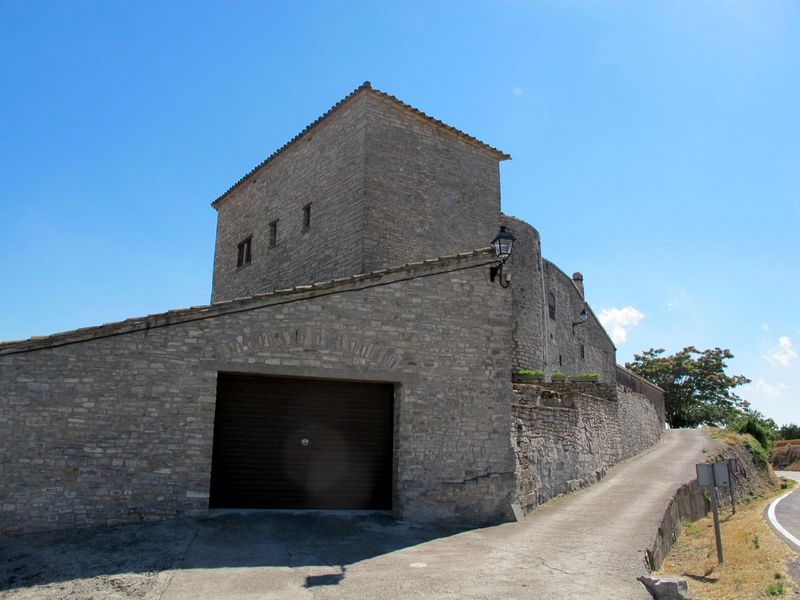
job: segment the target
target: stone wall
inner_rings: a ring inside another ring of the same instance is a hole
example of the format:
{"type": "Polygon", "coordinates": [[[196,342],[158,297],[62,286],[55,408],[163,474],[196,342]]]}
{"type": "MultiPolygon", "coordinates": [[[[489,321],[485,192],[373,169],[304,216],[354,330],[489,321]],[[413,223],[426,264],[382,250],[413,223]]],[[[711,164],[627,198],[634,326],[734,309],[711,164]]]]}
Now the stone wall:
{"type": "Polygon", "coordinates": [[[453,520],[477,523],[508,519],[514,494],[514,457],[508,433],[511,416],[511,293],[488,281],[488,254],[476,253],[235,302],[184,310],[38,339],[0,346],[0,531],[6,532],[203,514],[207,511],[217,373],[222,371],[388,382],[396,386],[394,513],[409,520],[453,520]]]}
{"type": "Polygon", "coordinates": [[[385,95],[371,94],[367,103],[365,190],[366,227],[363,233],[364,267],[367,271],[412,261],[489,246],[497,233],[500,223],[500,193],[499,162],[503,157],[496,151],[490,151],[454,135],[385,95]]]}
{"type": "Polygon", "coordinates": [[[543,299],[541,244],[539,235],[535,228],[519,219],[503,215],[502,222],[516,237],[512,254],[504,270],[511,278],[511,288],[514,312],[513,338],[514,346],[514,370],[545,370],[545,356],[544,351],[546,327],[543,299]]]}
{"type": "Polygon", "coordinates": [[[612,384],[616,381],[615,368],[615,347],[585,300],[582,288],[551,262],[542,258],[540,235],[532,226],[516,218],[503,215],[502,221],[516,237],[513,252],[506,269],[511,274],[514,309],[514,370],[542,370],[549,376],[555,372],[573,375],[584,373],[598,373],[600,380],[612,384]],[[555,301],[555,317],[551,316],[549,308],[550,293],[555,301]],[[580,312],[586,308],[589,319],[574,326],[580,319],[580,312]]]}
{"type": "Polygon", "coordinates": [[[649,381],[637,374],[619,365],[616,365],[616,378],[617,384],[622,386],[637,394],[647,397],[651,402],[656,410],[663,425],[666,421],[666,416],[664,392],[660,387],[649,381]]]}
{"type": "Polygon", "coordinates": [[[599,374],[601,381],[612,383],[616,381],[616,350],[611,340],[588,305],[572,278],[566,274],[550,261],[544,259],[545,309],[548,313],[547,322],[547,374],[557,371],[569,375],[595,372],[599,374]],[[550,293],[555,298],[555,318],[550,317],[548,305],[550,293]],[[588,320],[573,327],[573,323],[579,322],[579,315],[584,308],[588,311],[588,320]]]}
{"type": "Polygon", "coordinates": [[[218,212],[212,293],[212,302],[240,298],[281,288],[363,273],[362,238],[366,225],[364,220],[365,94],[357,94],[332,114],[279,153],[228,195],[214,204],[218,212]],[[252,240],[252,263],[237,269],[237,245],[249,236],[252,240]],[[303,207],[311,203],[311,226],[306,230],[303,226],[303,207]],[[270,223],[277,221],[277,241],[275,247],[270,247],[270,223]]]}
{"type": "Polygon", "coordinates": [[[500,216],[499,162],[505,155],[428,117],[388,95],[362,85],[213,204],[218,212],[212,303],[283,288],[367,272],[396,265],[488,246],[497,232],[500,216]],[[252,262],[237,268],[237,245],[249,237],[252,241],[252,262]],[[270,248],[270,224],[277,221],[277,242],[270,248]],[[304,207],[310,205],[311,227],[304,227],[304,207]]]}
{"type": "Polygon", "coordinates": [[[664,422],[652,400],[623,386],[617,386],[618,412],[619,426],[621,434],[620,459],[628,458],[637,454],[650,447],[660,440],[664,427],[664,422]]]}
{"type": "Polygon", "coordinates": [[[604,382],[614,382],[615,348],[590,309],[588,321],[573,327],[585,305],[581,290],[551,262],[543,261],[538,231],[523,221],[500,214],[499,162],[509,157],[385,94],[364,85],[333,108],[213,204],[218,211],[212,301],[217,302],[296,285],[336,278],[488,246],[502,221],[518,238],[506,272],[512,273],[514,369],[540,369],[549,374],[557,371],[570,375],[596,371],[604,382]],[[237,245],[249,237],[252,241],[252,263],[237,269],[237,245]],[[556,301],[555,318],[548,318],[547,299],[551,293],[556,301]],[[303,227],[303,208],[311,205],[311,227],[303,227]],[[270,248],[270,226],[277,221],[277,243],[270,248]]]}
{"type": "Polygon", "coordinates": [[[580,382],[548,383],[538,385],[515,384],[512,411],[514,422],[511,434],[517,457],[516,471],[518,499],[524,511],[528,511],[558,495],[570,492],[594,483],[603,477],[610,466],[657,443],[661,437],[661,423],[651,402],[645,397],[621,388],[614,390],[612,386],[600,383],[580,382]]]}

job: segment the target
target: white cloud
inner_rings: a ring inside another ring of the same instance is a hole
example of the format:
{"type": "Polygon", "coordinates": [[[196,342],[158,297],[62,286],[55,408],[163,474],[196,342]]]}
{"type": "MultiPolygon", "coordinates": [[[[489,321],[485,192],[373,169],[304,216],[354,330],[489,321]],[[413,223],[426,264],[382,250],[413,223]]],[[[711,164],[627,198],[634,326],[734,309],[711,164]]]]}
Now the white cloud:
{"type": "Polygon", "coordinates": [[[767,333],[769,333],[769,326],[767,323],[763,323],[762,326],[763,331],[767,333]]]}
{"type": "Polygon", "coordinates": [[[525,93],[524,92],[523,88],[519,86],[514,86],[512,91],[515,96],[521,96],[525,93]]]}
{"type": "Polygon", "coordinates": [[[790,362],[798,357],[798,355],[789,337],[787,336],[783,336],[779,338],[777,346],[772,347],[763,357],[765,359],[773,365],[778,366],[785,367],[789,366],[790,362]]]}
{"type": "Polygon", "coordinates": [[[617,344],[625,342],[627,338],[627,328],[638,325],[645,317],[644,313],[632,306],[628,306],[621,308],[602,309],[600,313],[599,318],[603,326],[609,333],[614,343],[617,344]]]}
{"type": "Polygon", "coordinates": [[[759,396],[765,396],[771,398],[777,398],[781,396],[784,390],[788,389],[787,385],[782,383],[778,383],[774,385],[769,383],[763,379],[759,379],[754,382],[744,387],[743,390],[747,390],[748,393],[753,393],[759,396]]]}

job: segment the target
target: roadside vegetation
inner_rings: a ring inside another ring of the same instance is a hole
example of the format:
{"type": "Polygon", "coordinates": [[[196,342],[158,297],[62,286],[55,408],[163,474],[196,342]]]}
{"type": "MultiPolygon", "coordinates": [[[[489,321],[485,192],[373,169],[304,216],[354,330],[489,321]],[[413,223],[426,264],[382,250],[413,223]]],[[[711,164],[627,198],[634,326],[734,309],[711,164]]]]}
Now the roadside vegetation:
{"type": "MultiPolygon", "coordinates": [[[[721,441],[730,446],[741,443],[744,444],[752,458],[757,462],[765,465],[769,463],[769,453],[768,448],[772,447],[770,441],[761,441],[749,433],[738,432],[734,430],[714,427],[708,427],[704,429],[709,433],[711,438],[721,441]]],[[[771,471],[771,476],[775,477],[771,471]]]]}
{"type": "Polygon", "coordinates": [[[678,538],[656,575],[681,577],[686,579],[693,597],[708,600],[741,600],[791,596],[798,590],[787,572],[787,563],[796,557],[792,550],[771,530],[764,517],[767,506],[779,495],[784,493],[794,485],[793,481],[779,479],[769,465],[768,449],[773,443],[773,439],[762,430],[745,425],[735,428],[706,427],[710,437],[731,446],[743,444],[756,464],[762,464],[770,479],[756,492],[759,496],[747,502],[737,504],[735,516],[729,507],[720,510],[720,521],[725,563],[718,566],[712,515],[694,522],[682,520],[678,538]]]}
{"type": "Polygon", "coordinates": [[[746,376],[727,374],[727,360],[734,358],[730,350],[718,348],[702,350],[689,346],[672,355],[666,355],[664,349],[650,349],[636,355],[625,367],[655,383],[664,390],[667,421],[673,427],[707,427],[711,436],[729,445],[744,444],[755,464],[765,467],[771,481],[760,490],[751,491],[758,497],[738,506],[734,516],[728,507],[720,512],[725,563],[717,565],[714,529],[711,515],[694,523],[682,522],[681,533],[657,575],[668,575],[686,578],[693,597],[708,600],[752,599],[790,596],[797,591],[786,570],[786,563],[797,555],[770,529],[763,514],[771,501],[794,483],[784,480],[781,484],[769,465],[780,457],[780,469],[800,470],[800,444],[786,441],[800,438],[800,427],[792,423],[778,427],[774,420],[753,409],[748,401],[737,395],[737,388],[750,382],[746,376]]]}
{"type": "Polygon", "coordinates": [[[779,492],[737,506],[737,513],[733,516],[728,508],[720,514],[721,528],[725,561],[723,565],[717,564],[714,530],[712,516],[694,522],[682,521],[680,535],[661,568],[655,575],[682,577],[686,579],[693,597],[708,600],[752,599],[789,596],[797,591],[786,569],[787,562],[797,556],[774,534],[762,517],[770,502],[794,483],[784,481],[779,492]]]}
{"type": "MultiPolygon", "coordinates": [[[[751,382],[746,376],[727,374],[727,361],[734,357],[730,350],[718,348],[700,350],[692,345],[672,355],[666,355],[665,350],[652,348],[634,356],[634,361],[626,363],[625,367],[664,389],[666,418],[671,427],[689,427],[715,426],[752,436],[767,456],[776,440],[789,440],[800,438],[800,427],[792,423],[779,427],[774,420],[753,409],[748,401],[737,395],[736,388],[751,382]]],[[[758,446],[753,446],[754,451],[759,452],[758,446]]]]}

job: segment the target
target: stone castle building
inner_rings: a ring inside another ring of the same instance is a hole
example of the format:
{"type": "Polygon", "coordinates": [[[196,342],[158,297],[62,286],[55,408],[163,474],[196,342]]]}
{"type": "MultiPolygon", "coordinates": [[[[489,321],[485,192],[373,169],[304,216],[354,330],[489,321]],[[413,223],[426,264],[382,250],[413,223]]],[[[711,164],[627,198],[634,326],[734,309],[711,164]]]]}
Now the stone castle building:
{"type": "Polygon", "coordinates": [[[0,345],[0,532],[207,514],[213,508],[356,508],[392,510],[395,515],[417,521],[444,520],[481,523],[512,519],[514,504],[525,512],[554,496],[598,480],[608,466],[657,442],[663,425],[663,397],[659,389],[616,366],[614,345],[585,301],[582,275],[568,276],[542,256],[540,236],[531,225],[501,213],[499,163],[510,156],[364,83],[212,202],[218,214],[211,304],[0,345]],[[503,224],[517,237],[505,271],[514,277],[492,282],[488,271],[499,262],[488,245],[503,224]],[[515,382],[515,373],[524,369],[544,371],[543,381],[515,382]],[[558,375],[589,374],[597,377],[560,381],[558,375]]]}

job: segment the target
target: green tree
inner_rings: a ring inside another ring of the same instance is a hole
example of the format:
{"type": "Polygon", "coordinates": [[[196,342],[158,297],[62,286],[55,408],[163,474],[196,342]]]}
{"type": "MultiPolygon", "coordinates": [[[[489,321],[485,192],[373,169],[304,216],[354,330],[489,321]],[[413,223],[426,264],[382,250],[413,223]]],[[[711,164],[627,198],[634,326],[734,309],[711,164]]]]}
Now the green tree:
{"type": "Polygon", "coordinates": [[[758,411],[746,408],[741,415],[733,421],[727,424],[729,428],[741,433],[749,434],[759,442],[764,449],[768,451],[772,448],[773,442],[778,434],[778,428],[774,420],[766,417],[758,411]]]}
{"type": "Polygon", "coordinates": [[[780,427],[778,430],[778,437],[783,440],[789,440],[800,439],[800,426],[793,423],[789,423],[780,427]]]}
{"type": "Polygon", "coordinates": [[[665,356],[665,349],[650,349],[634,356],[634,361],[625,364],[627,368],[661,387],[665,393],[667,421],[674,427],[694,427],[702,425],[724,425],[735,421],[748,410],[749,404],[733,392],[733,388],[749,383],[749,379],[743,376],[726,374],[726,360],[733,358],[733,354],[727,349],[718,348],[703,350],[690,346],[673,355],[665,356]]]}

